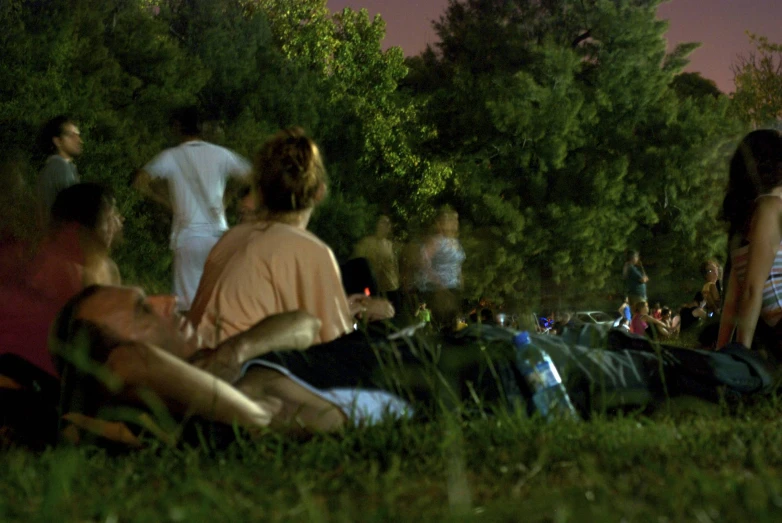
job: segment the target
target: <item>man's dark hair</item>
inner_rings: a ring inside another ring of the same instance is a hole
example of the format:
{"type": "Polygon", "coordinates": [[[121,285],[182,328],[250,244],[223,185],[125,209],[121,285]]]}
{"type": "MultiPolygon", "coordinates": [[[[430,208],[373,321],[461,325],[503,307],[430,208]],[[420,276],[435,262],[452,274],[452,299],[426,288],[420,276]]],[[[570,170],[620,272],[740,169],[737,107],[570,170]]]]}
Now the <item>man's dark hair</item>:
{"type": "Polygon", "coordinates": [[[51,213],[51,221],[54,226],[75,222],[93,231],[98,227],[106,211],[108,211],[114,203],[114,194],[108,187],[95,183],[79,183],[66,188],[59,192],[52,206],[51,213]]]}
{"type": "Polygon", "coordinates": [[[61,137],[64,131],[65,125],[74,123],[73,119],[66,115],[58,115],[44,124],[39,137],[39,146],[44,153],[51,154],[55,154],[57,149],[53,142],[53,138],[61,137]]]}
{"type": "Polygon", "coordinates": [[[77,313],[84,302],[94,295],[102,288],[98,285],[90,285],[71,298],[60,311],[51,326],[48,343],[49,349],[57,360],[58,366],[63,364],[73,355],[74,345],[77,341],[86,344],[92,359],[104,364],[111,349],[119,343],[116,339],[104,332],[100,327],[89,321],[76,318],[77,313]]]}
{"type": "Polygon", "coordinates": [[[198,108],[195,106],[186,106],[173,111],[170,118],[170,122],[181,135],[186,136],[201,136],[201,123],[198,108]]]}
{"type": "Polygon", "coordinates": [[[704,297],[701,291],[697,291],[694,296],[694,301],[698,302],[699,303],[703,301],[704,299],[704,297]]]}
{"type": "Polygon", "coordinates": [[[98,370],[105,364],[112,349],[119,345],[119,341],[92,322],[76,318],[81,305],[101,289],[100,285],[91,285],[69,300],[52,323],[49,335],[48,346],[61,377],[60,406],[60,415],[70,412],[92,414],[98,407],[101,395],[100,390],[106,386],[105,376],[98,370]]]}

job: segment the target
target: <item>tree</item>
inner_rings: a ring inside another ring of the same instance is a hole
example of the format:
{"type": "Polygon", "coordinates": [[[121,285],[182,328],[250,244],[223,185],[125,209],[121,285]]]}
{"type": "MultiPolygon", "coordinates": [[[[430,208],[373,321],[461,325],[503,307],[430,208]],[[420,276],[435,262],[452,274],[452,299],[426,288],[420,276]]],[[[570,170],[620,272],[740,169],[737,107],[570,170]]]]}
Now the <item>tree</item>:
{"type": "Polygon", "coordinates": [[[782,118],[782,44],[773,43],[766,37],[753,34],[748,32],[750,42],[755,46],[755,50],[738,57],[732,67],[736,89],[733,95],[733,103],[736,113],[755,128],[768,125],[777,125],[782,118]]]}
{"type": "Polygon", "coordinates": [[[454,160],[455,181],[450,195],[467,220],[468,278],[472,294],[525,296],[528,305],[533,305],[536,297],[550,292],[575,302],[613,291],[625,248],[642,248],[659,277],[673,276],[667,266],[694,262],[694,258],[722,249],[712,206],[715,182],[725,172],[713,168],[725,139],[736,129],[726,117],[727,101],[703,98],[680,100],[671,86],[695,44],[684,44],[668,55],[663,37],[668,25],[656,18],[657,1],[597,0],[587,2],[563,0],[452,0],[444,16],[434,24],[441,42],[407,64],[412,68],[404,87],[426,99],[426,116],[437,129],[437,136],[426,145],[433,154],[454,160]],[[678,246],[676,260],[660,244],[678,246]]]}

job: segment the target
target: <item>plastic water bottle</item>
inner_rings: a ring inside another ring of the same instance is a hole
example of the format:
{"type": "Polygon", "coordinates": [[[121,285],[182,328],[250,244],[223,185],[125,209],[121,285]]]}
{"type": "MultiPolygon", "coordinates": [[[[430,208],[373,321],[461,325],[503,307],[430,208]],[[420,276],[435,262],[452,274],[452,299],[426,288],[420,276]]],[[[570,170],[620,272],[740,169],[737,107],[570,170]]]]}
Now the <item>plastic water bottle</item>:
{"type": "Polygon", "coordinates": [[[563,419],[580,420],[579,416],[572,404],[555,365],[546,351],[534,345],[527,331],[523,331],[514,336],[514,344],[516,348],[517,365],[530,389],[534,406],[541,415],[549,421],[556,419],[563,419]]]}

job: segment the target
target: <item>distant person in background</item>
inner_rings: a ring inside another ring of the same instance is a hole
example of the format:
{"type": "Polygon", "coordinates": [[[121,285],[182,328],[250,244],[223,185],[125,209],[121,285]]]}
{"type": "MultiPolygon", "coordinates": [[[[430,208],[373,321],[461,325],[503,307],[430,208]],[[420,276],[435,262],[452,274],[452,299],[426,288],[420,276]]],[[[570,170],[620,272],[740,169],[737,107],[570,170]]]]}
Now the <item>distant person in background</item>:
{"type": "Polygon", "coordinates": [[[662,318],[662,307],[660,303],[656,302],[652,311],[652,317],[659,320],[662,318]]]}
{"type": "Polygon", "coordinates": [[[440,209],[435,220],[432,233],[421,246],[420,265],[416,279],[416,286],[419,293],[431,307],[433,319],[437,328],[452,328],[461,306],[462,268],[466,255],[458,238],[459,226],[459,217],[456,211],[447,206],[440,209]]]}
{"type": "Polygon", "coordinates": [[[685,304],[680,308],[679,317],[680,315],[680,330],[684,331],[688,330],[702,320],[708,318],[708,312],[704,309],[705,303],[702,292],[699,291],[695,293],[692,301],[685,304]]]}
{"type": "Polygon", "coordinates": [[[625,284],[626,293],[630,300],[630,304],[635,310],[635,305],[641,301],[647,301],[647,292],[646,285],[649,280],[643,268],[638,251],[628,249],[625,263],[623,269],[623,277],[625,284]]]}
{"type": "Polygon", "coordinates": [[[628,326],[632,318],[632,306],[631,308],[629,297],[625,295],[622,305],[619,306],[618,312],[622,318],[626,320],[628,326]]]}
{"type": "Polygon", "coordinates": [[[679,316],[673,316],[670,308],[666,306],[662,308],[660,320],[666,328],[668,332],[666,338],[671,339],[675,338],[679,334],[680,321],[681,321],[679,316]]]}
{"type": "Polygon", "coordinates": [[[68,116],[60,115],[47,122],[42,130],[40,138],[40,145],[43,151],[49,155],[38,177],[37,184],[37,194],[39,205],[39,223],[45,227],[48,223],[50,210],[58,193],[62,190],[79,182],[80,180],[77,168],[73,160],[82,154],[83,144],[80,132],[77,126],[68,116]]]}
{"type": "Polygon", "coordinates": [[[723,204],[722,216],[729,224],[728,244],[731,262],[717,342],[718,349],[735,340],[745,347],[762,349],[778,358],[782,355],[782,288],[779,282],[782,275],[782,166],[782,134],[776,130],[765,129],[752,132],[745,136],[731,160],[728,189],[723,204]]]}
{"type": "Polygon", "coordinates": [[[180,141],[180,145],[165,150],[150,161],[136,176],[134,186],[150,198],[172,208],[173,214],[173,224],[171,236],[171,247],[174,252],[174,294],[178,297],[180,310],[188,310],[197,290],[207,256],[212,248],[228,228],[223,200],[229,178],[233,177],[247,179],[251,169],[250,163],[243,157],[223,147],[202,140],[198,110],[194,107],[187,107],[176,112],[172,117],[172,123],[180,141]],[[163,195],[169,192],[171,196],[170,200],[163,195]]]}
{"type": "Polygon", "coordinates": [[[658,337],[669,337],[670,333],[665,325],[661,321],[654,318],[649,314],[649,307],[647,301],[640,301],[635,304],[634,309],[634,315],[631,324],[631,332],[635,334],[653,338],[658,337]],[[649,330],[651,326],[655,327],[657,337],[654,332],[649,330]]]}
{"type": "Polygon", "coordinates": [[[701,266],[701,272],[705,282],[701,291],[706,302],[705,310],[710,313],[720,314],[721,310],[721,298],[722,292],[721,285],[722,269],[719,263],[713,260],[707,260],[701,266]]]}
{"type": "Polygon", "coordinates": [[[399,286],[400,286],[398,262],[394,244],[390,238],[392,227],[390,217],[381,214],[377,221],[374,234],[366,237],[359,241],[355,246],[352,258],[366,258],[374,274],[379,292],[391,302],[396,309],[400,308],[399,286]]]}
{"type": "Polygon", "coordinates": [[[431,312],[427,308],[427,304],[424,302],[420,304],[415,316],[419,321],[425,323],[429,325],[431,321],[431,312]]]}

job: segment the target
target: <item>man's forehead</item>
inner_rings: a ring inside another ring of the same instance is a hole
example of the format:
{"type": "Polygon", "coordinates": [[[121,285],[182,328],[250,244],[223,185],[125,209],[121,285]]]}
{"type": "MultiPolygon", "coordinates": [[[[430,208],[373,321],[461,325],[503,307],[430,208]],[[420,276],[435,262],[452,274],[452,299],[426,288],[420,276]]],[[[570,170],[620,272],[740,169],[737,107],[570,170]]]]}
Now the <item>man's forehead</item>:
{"type": "Polygon", "coordinates": [[[93,319],[128,308],[132,308],[135,303],[140,299],[144,299],[145,295],[141,289],[130,287],[108,286],[99,289],[96,293],[89,297],[82,303],[75,317],[83,319],[93,319]]]}

